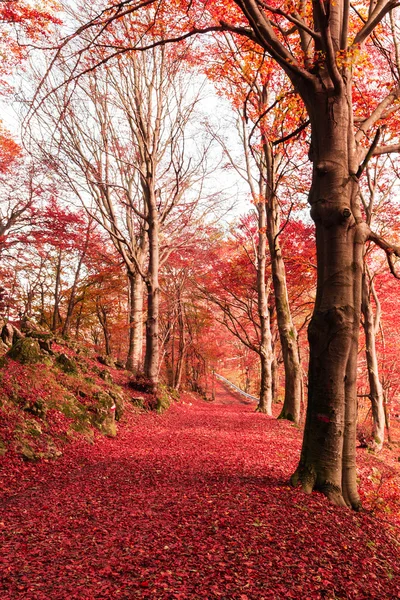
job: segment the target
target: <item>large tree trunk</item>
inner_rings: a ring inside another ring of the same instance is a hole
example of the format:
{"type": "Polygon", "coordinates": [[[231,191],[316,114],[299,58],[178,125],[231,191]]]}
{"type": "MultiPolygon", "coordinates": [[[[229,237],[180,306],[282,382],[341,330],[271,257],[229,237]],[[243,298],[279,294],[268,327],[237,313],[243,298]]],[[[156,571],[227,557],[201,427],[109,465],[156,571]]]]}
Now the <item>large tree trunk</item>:
{"type": "Polygon", "coordinates": [[[154,390],[157,389],[159,373],[159,301],[160,297],[159,280],[159,224],[157,208],[154,203],[149,212],[148,222],[149,248],[149,260],[148,275],[146,279],[147,295],[146,345],[144,371],[146,378],[148,378],[154,390]]]}
{"type": "Polygon", "coordinates": [[[269,293],[267,288],[266,277],[266,217],[265,204],[261,203],[258,206],[258,222],[259,228],[257,266],[257,286],[258,308],[260,323],[260,347],[259,352],[261,364],[261,374],[260,397],[256,411],[272,415],[272,367],[273,357],[272,340],[268,302],[269,293]]]}
{"type": "Polygon", "coordinates": [[[278,330],[281,344],[285,376],[285,391],[284,404],[279,417],[290,420],[297,424],[300,420],[300,412],[302,393],[302,372],[299,354],[297,330],[292,320],[287,289],[285,266],[279,242],[280,222],[279,209],[276,196],[272,193],[268,199],[267,214],[267,231],[273,281],[278,330]]]}
{"type": "Polygon", "coordinates": [[[313,93],[307,96],[307,90],[303,90],[312,124],[312,141],[313,179],[309,199],[312,217],[316,226],[317,264],[317,291],[315,307],[308,331],[310,351],[308,404],[302,451],[299,466],[292,479],[295,485],[299,479],[305,491],[320,489],[336,504],[358,508],[360,504],[357,490],[355,460],[357,401],[356,385],[358,340],[361,306],[361,291],[364,245],[367,232],[360,213],[355,161],[354,139],[349,90],[343,87],[330,97],[320,86],[319,94],[313,93]]]}
{"type": "Polygon", "coordinates": [[[379,377],[379,370],[376,349],[376,338],[377,324],[371,304],[371,285],[366,266],[363,273],[362,300],[363,326],[365,334],[366,348],[366,355],[369,385],[369,394],[371,402],[373,419],[373,428],[374,448],[380,450],[383,446],[385,431],[385,420],[384,399],[382,386],[379,377]]]}
{"type": "Polygon", "coordinates": [[[140,369],[142,361],[143,331],[143,277],[138,273],[128,273],[129,297],[129,341],[127,358],[126,363],[126,369],[132,371],[136,372],[140,369]]]}

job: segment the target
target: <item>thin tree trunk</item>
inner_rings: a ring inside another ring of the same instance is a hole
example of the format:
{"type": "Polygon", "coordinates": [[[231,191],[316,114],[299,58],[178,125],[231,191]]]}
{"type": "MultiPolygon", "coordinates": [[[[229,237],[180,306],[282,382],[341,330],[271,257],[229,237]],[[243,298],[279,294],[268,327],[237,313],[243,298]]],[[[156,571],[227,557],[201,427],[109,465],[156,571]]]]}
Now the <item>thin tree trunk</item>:
{"type": "Polygon", "coordinates": [[[372,408],[374,448],[378,450],[382,449],[385,432],[385,418],[383,390],[379,376],[379,370],[376,349],[376,341],[377,321],[374,315],[371,303],[371,286],[373,285],[369,278],[366,265],[365,266],[363,276],[362,299],[363,326],[365,334],[366,346],[366,355],[369,385],[369,394],[372,408]]]}
{"type": "Polygon", "coordinates": [[[160,296],[159,281],[159,225],[158,214],[154,197],[148,217],[149,253],[149,260],[148,275],[146,279],[147,295],[146,345],[146,349],[144,370],[146,378],[148,378],[154,390],[156,390],[158,385],[159,369],[159,300],[160,296]]]}
{"type": "Polygon", "coordinates": [[[70,296],[67,308],[67,312],[62,331],[62,335],[65,337],[68,337],[70,332],[72,316],[75,308],[76,300],[76,293],[80,275],[80,273],[84,258],[84,254],[82,254],[79,260],[70,294],[70,296]]]}
{"type": "Polygon", "coordinates": [[[186,345],[185,340],[185,332],[184,313],[182,299],[182,290],[180,285],[177,291],[177,315],[178,333],[179,337],[178,342],[178,355],[174,378],[174,382],[173,387],[178,390],[180,388],[183,370],[184,361],[186,345]]]}
{"type": "Polygon", "coordinates": [[[141,366],[142,360],[143,332],[143,279],[139,273],[128,273],[129,295],[129,338],[128,353],[126,363],[126,369],[135,372],[139,371],[141,366]]]}
{"type": "Polygon", "coordinates": [[[92,232],[92,219],[90,219],[87,227],[84,245],[78,262],[77,268],[75,272],[74,281],[71,289],[70,296],[67,309],[67,312],[62,332],[62,335],[66,337],[68,336],[70,331],[73,312],[75,308],[76,300],[76,293],[83,262],[86,256],[88,249],[90,239],[92,232]]]}
{"type": "Polygon", "coordinates": [[[266,217],[265,204],[261,203],[258,206],[258,218],[259,232],[257,254],[257,284],[258,310],[260,322],[260,348],[259,352],[261,364],[261,374],[260,399],[256,411],[272,415],[272,364],[273,360],[272,339],[268,301],[269,294],[267,289],[266,278],[266,217]]]}
{"type": "Polygon", "coordinates": [[[105,344],[105,352],[107,356],[111,356],[112,352],[111,343],[111,333],[109,328],[108,321],[107,313],[103,306],[98,301],[96,305],[97,316],[103,332],[105,344]]]}
{"type": "Polygon", "coordinates": [[[279,417],[290,420],[297,424],[300,420],[300,414],[302,391],[302,371],[300,362],[297,331],[292,320],[288,296],[285,267],[279,242],[280,224],[279,208],[275,194],[271,194],[268,202],[267,213],[267,229],[269,249],[271,260],[271,266],[278,328],[281,345],[285,376],[285,389],[284,404],[279,417]]]}
{"type": "Polygon", "coordinates": [[[59,308],[61,280],[61,272],[62,254],[61,250],[59,250],[57,263],[56,268],[56,278],[54,296],[54,305],[51,330],[55,332],[58,326],[59,320],[59,308]]]}
{"type": "Polygon", "coordinates": [[[75,328],[75,339],[77,339],[79,335],[79,332],[82,319],[83,311],[85,303],[87,290],[85,286],[81,299],[80,300],[80,305],[78,314],[76,319],[75,328]]]}

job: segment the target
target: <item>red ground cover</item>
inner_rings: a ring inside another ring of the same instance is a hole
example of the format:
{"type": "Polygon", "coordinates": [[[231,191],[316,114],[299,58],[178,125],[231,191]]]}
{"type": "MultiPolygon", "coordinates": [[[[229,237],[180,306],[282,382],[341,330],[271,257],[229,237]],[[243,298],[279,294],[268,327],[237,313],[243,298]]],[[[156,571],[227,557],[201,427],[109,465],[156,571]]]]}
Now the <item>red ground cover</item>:
{"type": "Polygon", "coordinates": [[[216,403],[206,403],[187,394],[164,415],[128,413],[116,439],[99,438],[93,446],[80,442],[70,447],[58,461],[36,464],[21,463],[10,465],[11,458],[3,458],[0,530],[2,540],[0,597],[4,600],[111,599],[149,598],[158,599],[227,599],[237,600],[295,598],[351,599],[400,598],[400,569],[395,527],[365,512],[359,514],[332,506],[320,495],[307,496],[289,486],[287,481],[297,462],[302,432],[288,423],[254,413],[254,406],[235,397],[218,385],[216,403]]]}

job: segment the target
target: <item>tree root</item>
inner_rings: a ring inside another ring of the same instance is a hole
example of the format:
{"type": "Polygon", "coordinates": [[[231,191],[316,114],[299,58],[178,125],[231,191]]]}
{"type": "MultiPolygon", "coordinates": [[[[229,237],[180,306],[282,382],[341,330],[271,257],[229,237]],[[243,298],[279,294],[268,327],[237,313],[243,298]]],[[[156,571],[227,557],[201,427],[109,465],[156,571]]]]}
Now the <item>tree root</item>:
{"type": "Polygon", "coordinates": [[[260,412],[258,413],[266,414],[269,416],[273,415],[272,414],[270,410],[266,407],[265,407],[258,405],[257,406],[254,412],[260,412]]]}
{"type": "Polygon", "coordinates": [[[294,416],[284,408],[283,408],[281,412],[278,417],[278,419],[284,419],[293,422],[295,422],[294,416]]]}
{"type": "Polygon", "coordinates": [[[328,481],[326,481],[321,484],[317,482],[317,476],[313,468],[303,466],[298,468],[291,477],[290,482],[293,487],[301,486],[303,492],[310,494],[315,490],[324,494],[332,504],[342,507],[347,507],[357,511],[362,509],[361,501],[357,493],[343,492],[341,488],[333,483],[328,481]]]}

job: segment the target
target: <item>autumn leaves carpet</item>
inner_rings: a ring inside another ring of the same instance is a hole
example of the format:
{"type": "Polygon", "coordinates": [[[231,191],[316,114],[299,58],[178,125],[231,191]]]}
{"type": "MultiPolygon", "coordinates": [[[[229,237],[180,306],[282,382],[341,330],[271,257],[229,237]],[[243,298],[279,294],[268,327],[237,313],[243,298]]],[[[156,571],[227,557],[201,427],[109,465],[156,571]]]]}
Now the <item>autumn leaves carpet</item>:
{"type": "Polygon", "coordinates": [[[131,414],[121,426],[117,439],[99,439],[95,446],[81,444],[71,447],[58,462],[19,466],[18,478],[3,472],[2,481],[10,475],[0,504],[1,566],[0,597],[4,600],[24,598],[29,600],[149,598],[158,599],[232,599],[236,600],[293,598],[304,600],[308,598],[343,599],[400,598],[399,547],[393,534],[383,522],[365,513],[357,514],[330,506],[324,498],[314,494],[310,497],[290,488],[287,481],[296,464],[301,441],[301,432],[289,424],[255,413],[253,405],[242,402],[219,386],[216,403],[206,403],[187,395],[166,414],[131,414]]]}

